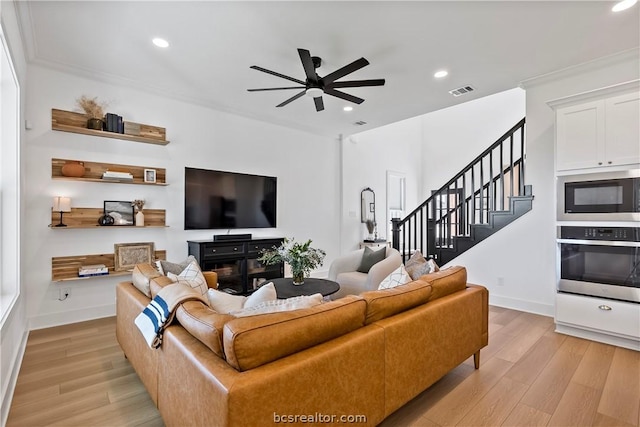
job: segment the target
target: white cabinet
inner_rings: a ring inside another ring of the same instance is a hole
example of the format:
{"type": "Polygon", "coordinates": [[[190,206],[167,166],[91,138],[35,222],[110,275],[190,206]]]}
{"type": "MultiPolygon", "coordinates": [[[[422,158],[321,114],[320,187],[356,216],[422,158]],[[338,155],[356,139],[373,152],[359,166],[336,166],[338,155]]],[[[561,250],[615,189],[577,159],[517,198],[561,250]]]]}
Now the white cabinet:
{"type": "Polygon", "coordinates": [[[640,91],[635,91],[586,101],[584,94],[579,97],[580,101],[574,101],[571,97],[549,104],[556,107],[556,166],[558,171],[631,165],[640,163],[640,91]]]}
{"type": "Polygon", "coordinates": [[[604,154],[605,126],[604,120],[605,116],[603,100],[562,108],[557,111],[556,122],[556,136],[557,144],[556,148],[557,170],[566,170],[595,167],[602,165],[604,154]]]}
{"type": "Polygon", "coordinates": [[[558,293],[556,300],[556,323],[557,331],[633,349],[640,350],[640,304],[618,301],[586,296],[558,293]]]}
{"type": "Polygon", "coordinates": [[[622,165],[638,163],[640,158],[640,91],[628,94],[622,95],[607,99],[605,102],[605,115],[606,119],[605,128],[605,158],[608,163],[622,165]]]}

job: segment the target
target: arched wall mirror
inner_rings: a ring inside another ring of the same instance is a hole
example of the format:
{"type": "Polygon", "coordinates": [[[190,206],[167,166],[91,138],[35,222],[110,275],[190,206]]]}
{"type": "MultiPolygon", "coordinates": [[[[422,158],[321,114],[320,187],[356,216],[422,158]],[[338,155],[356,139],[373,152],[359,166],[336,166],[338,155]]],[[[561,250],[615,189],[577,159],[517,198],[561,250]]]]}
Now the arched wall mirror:
{"type": "Polygon", "coordinates": [[[361,191],[361,222],[365,223],[369,220],[376,222],[375,197],[375,193],[371,188],[367,187],[361,191]]]}

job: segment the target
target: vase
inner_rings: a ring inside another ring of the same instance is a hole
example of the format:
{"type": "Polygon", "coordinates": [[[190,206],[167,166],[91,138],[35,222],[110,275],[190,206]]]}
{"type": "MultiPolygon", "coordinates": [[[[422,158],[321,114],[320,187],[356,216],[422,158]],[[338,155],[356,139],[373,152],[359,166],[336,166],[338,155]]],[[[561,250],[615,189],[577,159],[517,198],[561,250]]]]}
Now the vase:
{"type": "Polygon", "coordinates": [[[142,211],[138,211],[135,217],[135,225],[139,227],[143,227],[144,225],[144,215],[142,211]]]}
{"type": "Polygon", "coordinates": [[[66,177],[82,177],[85,172],[85,168],[83,163],[76,161],[68,161],[62,166],[61,171],[62,175],[66,177]]]}
{"type": "Polygon", "coordinates": [[[300,285],[304,284],[304,272],[302,271],[292,271],[293,279],[293,285],[300,285]]]}
{"type": "Polygon", "coordinates": [[[101,130],[103,129],[103,120],[98,118],[89,118],[87,122],[87,127],[88,129],[101,130]]]}
{"type": "Polygon", "coordinates": [[[112,216],[108,215],[105,214],[100,217],[98,221],[99,225],[103,226],[107,226],[114,225],[114,219],[112,216]]]}

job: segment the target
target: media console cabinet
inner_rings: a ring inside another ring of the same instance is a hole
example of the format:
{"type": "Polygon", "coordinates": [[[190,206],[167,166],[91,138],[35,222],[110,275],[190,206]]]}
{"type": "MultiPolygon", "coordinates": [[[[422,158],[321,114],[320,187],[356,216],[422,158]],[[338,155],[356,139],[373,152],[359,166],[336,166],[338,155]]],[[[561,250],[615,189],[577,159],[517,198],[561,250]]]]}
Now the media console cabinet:
{"type": "Polygon", "coordinates": [[[281,263],[267,266],[260,263],[258,259],[262,250],[277,247],[283,242],[284,238],[258,238],[247,240],[228,240],[220,241],[204,240],[188,241],[188,247],[189,255],[193,255],[197,260],[203,271],[215,271],[218,275],[219,289],[232,294],[248,294],[252,292],[264,281],[284,276],[284,265],[281,263]]]}

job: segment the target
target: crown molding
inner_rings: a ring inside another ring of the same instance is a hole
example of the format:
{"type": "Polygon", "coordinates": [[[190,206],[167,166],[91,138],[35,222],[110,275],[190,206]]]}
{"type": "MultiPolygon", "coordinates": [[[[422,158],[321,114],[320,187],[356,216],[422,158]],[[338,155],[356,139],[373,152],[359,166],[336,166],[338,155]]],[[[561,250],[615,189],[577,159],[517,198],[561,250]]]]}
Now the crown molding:
{"type": "Polygon", "coordinates": [[[596,98],[601,98],[618,93],[625,92],[629,92],[633,90],[638,90],[640,87],[640,79],[630,81],[580,93],[551,100],[546,102],[550,107],[554,108],[571,104],[584,102],[584,101],[596,98]]]}
{"type": "Polygon", "coordinates": [[[640,48],[633,48],[627,50],[579,64],[524,80],[520,82],[519,87],[525,90],[536,86],[586,73],[595,70],[607,67],[619,63],[640,58],[640,48]]]}

